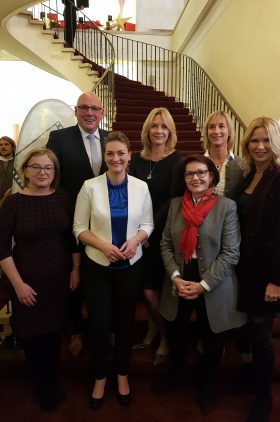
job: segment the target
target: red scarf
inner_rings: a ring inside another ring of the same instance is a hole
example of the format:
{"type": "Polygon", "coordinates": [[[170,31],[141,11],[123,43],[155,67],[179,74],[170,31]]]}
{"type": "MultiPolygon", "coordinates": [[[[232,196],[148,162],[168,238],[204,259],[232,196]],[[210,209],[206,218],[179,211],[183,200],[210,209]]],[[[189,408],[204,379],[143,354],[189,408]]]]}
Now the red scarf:
{"type": "Polygon", "coordinates": [[[182,212],[185,223],[185,226],[181,234],[179,246],[182,253],[184,257],[185,262],[188,262],[190,258],[191,258],[196,247],[198,226],[200,226],[204,221],[204,219],[208,214],[217,201],[218,195],[214,193],[213,189],[209,188],[208,190],[195,207],[193,202],[192,195],[189,191],[186,191],[182,199],[182,212]]]}

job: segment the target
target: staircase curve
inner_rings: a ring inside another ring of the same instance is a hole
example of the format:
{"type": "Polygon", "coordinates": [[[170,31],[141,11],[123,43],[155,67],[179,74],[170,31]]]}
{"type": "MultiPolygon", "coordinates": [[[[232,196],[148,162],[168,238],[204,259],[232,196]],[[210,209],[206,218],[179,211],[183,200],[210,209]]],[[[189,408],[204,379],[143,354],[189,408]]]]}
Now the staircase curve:
{"type": "Polygon", "coordinates": [[[147,86],[121,75],[114,74],[114,89],[112,89],[112,82],[108,84],[108,80],[111,75],[111,71],[104,77],[104,68],[83,55],[84,51],[80,55],[79,37],[73,49],[65,47],[62,30],[58,31],[57,28],[43,29],[44,21],[34,17],[34,13],[23,10],[10,18],[5,25],[10,34],[55,70],[56,74],[74,83],[83,91],[96,90],[101,97],[105,106],[106,116],[104,127],[109,130],[120,130],[126,133],[130,140],[132,151],[138,151],[142,148],[141,139],[141,131],[144,121],[151,109],[162,106],[168,108],[174,119],[176,125],[178,139],[177,148],[186,154],[193,153],[201,153],[201,135],[197,128],[192,116],[182,102],[175,101],[175,97],[169,96],[151,86],[147,86]],[[104,80],[104,84],[98,84],[102,76],[104,80]],[[107,112],[112,109],[112,113],[107,112]]]}
{"type": "MultiPolygon", "coordinates": [[[[121,130],[127,134],[132,144],[132,150],[137,151],[141,148],[141,131],[142,125],[151,108],[163,106],[169,109],[175,121],[177,130],[178,140],[177,148],[185,154],[202,152],[200,130],[207,115],[217,109],[223,109],[231,114],[234,119],[237,129],[238,136],[242,135],[245,126],[209,78],[205,78],[205,73],[199,74],[204,71],[190,58],[162,48],[137,41],[125,39],[119,36],[101,31],[83,14],[81,30],[77,30],[74,48],[66,48],[63,39],[63,30],[56,25],[49,29],[43,30],[43,20],[34,19],[34,8],[33,13],[17,13],[6,22],[6,28],[16,39],[26,46],[60,76],[73,82],[83,91],[93,90],[102,98],[107,117],[103,120],[103,127],[109,130],[121,130]],[[190,107],[194,116],[190,112],[190,107]]],[[[48,12],[58,12],[47,7],[46,3],[39,6],[44,11],[46,17],[48,12]]]]}

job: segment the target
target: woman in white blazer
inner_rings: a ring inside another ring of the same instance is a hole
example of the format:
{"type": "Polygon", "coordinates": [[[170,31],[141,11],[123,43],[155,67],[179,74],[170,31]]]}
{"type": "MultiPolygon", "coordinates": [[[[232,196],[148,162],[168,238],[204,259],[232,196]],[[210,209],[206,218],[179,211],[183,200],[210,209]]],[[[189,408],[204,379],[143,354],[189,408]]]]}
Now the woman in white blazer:
{"type": "Polygon", "coordinates": [[[85,181],[77,199],[74,222],[74,233],[78,240],[85,244],[85,256],[82,266],[83,281],[86,303],[88,308],[95,382],[90,399],[90,408],[97,409],[104,403],[104,392],[108,370],[110,349],[110,332],[115,332],[115,361],[117,376],[117,392],[116,397],[121,404],[126,405],[130,403],[131,394],[127,376],[131,353],[134,317],[140,286],[139,268],[141,264],[142,244],[149,236],[153,229],[153,216],[151,197],[146,183],[127,174],[126,169],[131,156],[128,138],[122,132],[110,132],[105,141],[105,153],[104,157],[108,170],[104,175],[85,181]]]}
{"type": "Polygon", "coordinates": [[[215,191],[215,187],[219,181],[219,173],[215,165],[209,158],[197,155],[186,158],[182,163],[181,174],[184,195],[173,199],[170,205],[168,216],[161,243],[161,251],[166,271],[166,277],[161,298],[160,311],[165,320],[170,348],[171,366],[169,376],[166,381],[175,384],[182,381],[187,362],[186,347],[189,342],[188,322],[194,309],[195,310],[201,333],[203,349],[202,366],[199,390],[199,402],[202,412],[206,414],[213,409],[215,398],[215,387],[223,349],[223,332],[243,325],[246,320],[245,315],[237,311],[236,305],[237,299],[237,281],[234,268],[239,258],[240,233],[235,202],[230,199],[217,195],[215,191]]]}

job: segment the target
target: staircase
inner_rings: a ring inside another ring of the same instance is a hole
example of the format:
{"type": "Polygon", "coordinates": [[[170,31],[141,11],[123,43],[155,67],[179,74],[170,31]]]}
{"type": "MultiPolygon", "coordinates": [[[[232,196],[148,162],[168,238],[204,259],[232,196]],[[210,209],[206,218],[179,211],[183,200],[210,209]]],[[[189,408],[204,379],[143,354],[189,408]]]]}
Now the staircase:
{"type": "Polygon", "coordinates": [[[130,140],[132,151],[138,151],[142,149],[141,136],[142,127],[145,120],[150,111],[156,107],[166,107],[174,119],[176,127],[178,140],[176,149],[181,151],[185,155],[196,153],[202,153],[201,140],[201,132],[196,130],[196,126],[192,116],[182,102],[176,102],[174,97],[166,96],[164,92],[156,91],[153,87],[142,85],[140,82],[132,81],[125,77],[119,75],[115,75],[115,98],[116,110],[115,118],[112,125],[112,130],[119,130],[125,133],[130,140]]]}
{"type": "MultiPolygon", "coordinates": [[[[176,125],[178,141],[176,146],[184,155],[202,152],[200,131],[196,131],[196,124],[193,120],[193,116],[189,113],[189,109],[184,107],[183,102],[175,101],[175,97],[165,95],[164,91],[158,91],[154,88],[115,73],[114,78],[114,100],[112,93],[112,86],[110,86],[110,75],[104,78],[103,83],[96,89],[96,93],[102,98],[107,119],[104,128],[111,130],[119,130],[125,133],[130,140],[132,152],[142,150],[141,136],[142,126],[149,112],[156,107],[166,107],[171,113],[176,125]]],[[[85,54],[78,42],[76,48],[65,48],[63,37],[63,31],[44,29],[42,20],[34,19],[31,12],[24,11],[12,17],[9,23],[9,27],[13,36],[19,40],[25,39],[26,46],[33,50],[42,60],[47,61],[60,76],[72,81],[83,91],[90,91],[95,84],[99,81],[106,71],[106,62],[101,66],[94,61],[95,57],[85,54]],[[34,39],[38,40],[34,47],[34,39]]]]}
{"type": "MultiPolygon", "coordinates": [[[[106,114],[102,122],[102,127],[108,130],[121,130],[127,134],[131,142],[133,151],[138,151],[142,148],[141,141],[141,132],[143,123],[151,109],[162,106],[166,107],[173,117],[176,125],[178,140],[176,148],[186,155],[202,152],[200,131],[208,115],[217,109],[221,109],[231,114],[237,135],[234,147],[235,154],[239,149],[239,142],[245,130],[245,125],[200,66],[191,58],[170,50],[142,42],[121,37],[117,35],[102,31],[82,13],[84,17],[83,22],[90,23],[90,28],[84,24],[76,33],[74,49],[65,48],[63,41],[63,29],[55,27],[55,31],[50,30],[46,31],[38,28],[42,21],[32,25],[23,20],[23,14],[18,13],[12,16],[6,23],[6,30],[20,42],[24,41],[24,45],[50,67],[54,73],[73,82],[83,91],[94,91],[102,100],[106,114]],[[33,31],[29,31],[28,27],[33,26],[33,31]]],[[[57,12],[45,5],[38,6],[46,12],[57,12]]]]}
{"type": "Polygon", "coordinates": [[[98,80],[98,72],[92,71],[90,64],[84,62],[84,58],[78,55],[74,48],[65,48],[63,39],[55,39],[55,30],[43,30],[43,20],[32,19],[32,12],[26,11],[22,11],[11,18],[7,24],[7,28],[14,38],[22,42],[24,39],[24,45],[34,53],[43,61],[47,63],[50,68],[52,73],[73,82],[77,87],[83,91],[90,91],[92,87],[98,80]]]}

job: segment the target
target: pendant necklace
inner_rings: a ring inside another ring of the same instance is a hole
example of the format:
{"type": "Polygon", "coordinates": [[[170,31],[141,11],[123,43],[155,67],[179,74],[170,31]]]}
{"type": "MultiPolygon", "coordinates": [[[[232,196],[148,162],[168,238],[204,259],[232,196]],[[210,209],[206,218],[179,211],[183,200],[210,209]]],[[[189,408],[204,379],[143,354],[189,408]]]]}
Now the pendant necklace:
{"type": "Polygon", "coordinates": [[[153,166],[152,168],[152,162],[150,159],[150,170],[148,175],[147,176],[147,180],[150,180],[152,178],[152,174],[155,168],[158,163],[158,162],[157,160],[153,166]]]}
{"type": "Polygon", "coordinates": [[[228,159],[228,155],[227,158],[226,156],[222,163],[215,163],[216,162],[209,157],[214,163],[215,165],[219,172],[220,172],[225,162],[227,162],[228,159]]]}

